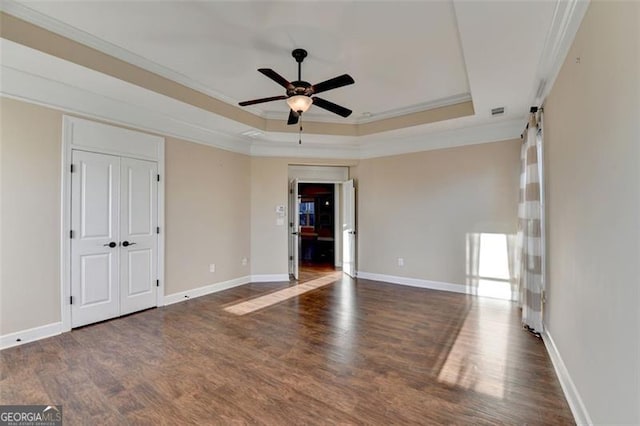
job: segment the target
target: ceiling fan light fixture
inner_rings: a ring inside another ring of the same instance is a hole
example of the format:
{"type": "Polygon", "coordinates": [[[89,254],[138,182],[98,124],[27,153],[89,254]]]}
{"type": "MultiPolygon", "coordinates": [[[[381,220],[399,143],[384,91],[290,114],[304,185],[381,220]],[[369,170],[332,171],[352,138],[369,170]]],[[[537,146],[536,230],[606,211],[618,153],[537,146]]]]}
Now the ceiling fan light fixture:
{"type": "Polygon", "coordinates": [[[309,96],[301,95],[295,95],[287,98],[287,103],[292,110],[299,113],[303,113],[307,111],[310,107],[313,102],[309,96]]]}

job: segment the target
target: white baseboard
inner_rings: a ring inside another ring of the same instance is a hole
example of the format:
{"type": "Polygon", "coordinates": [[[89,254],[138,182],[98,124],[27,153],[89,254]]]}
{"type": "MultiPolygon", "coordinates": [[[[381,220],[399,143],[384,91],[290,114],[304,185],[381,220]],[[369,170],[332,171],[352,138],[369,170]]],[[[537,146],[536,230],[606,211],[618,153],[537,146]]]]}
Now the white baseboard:
{"type": "Polygon", "coordinates": [[[289,274],[258,274],[256,275],[251,275],[250,280],[252,283],[267,282],[289,282],[289,274]]]}
{"type": "Polygon", "coordinates": [[[251,276],[245,276],[230,280],[216,283],[209,285],[165,296],[164,301],[165,306],[191,299],[218,292],[249,283],[251,280],[251,276]]]}
{"type": "Polygon", "coordinates": [[[387,275],[361,271],[357,271],[357,277],[359,278],[409,286],[423,288],[445,291],[468,294],[474,294],[465,285],[420,279],[387,275]]]}
{"type": "Polygon", "coordinates": [[[53,336],[58,335],[62,333],[62,322],[57,322],[45,325],[0,336],[0,350],[20,345],[53,336]]]}
{"type": "Polygon", "coordinates": [[[593,423],[575,385],[565,365],[552,337],[546,329],[542,334],[543,341],[551,360],[560,383],[577,425],[592,425],[593,423]]]}

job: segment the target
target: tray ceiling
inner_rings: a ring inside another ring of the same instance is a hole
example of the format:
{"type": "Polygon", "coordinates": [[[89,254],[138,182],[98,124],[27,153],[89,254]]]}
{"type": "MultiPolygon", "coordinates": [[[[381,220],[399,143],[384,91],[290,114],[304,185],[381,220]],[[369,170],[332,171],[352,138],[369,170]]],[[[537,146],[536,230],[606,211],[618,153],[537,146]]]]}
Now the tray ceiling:
{"type": "MultiPolygon", "coordinates": [[[[355,113],[346,120],[315,107],[305,114],[308,131],[318,145],[384,143],[391,138],[435,137],[438,133],[493,126],[503,127],[525,117],[529,104],[540,99],[540,84],[553,79],[587,6],[581,0],[533,1],[356,1],[275,2],[271,1],[17,1],[5,0],[1,7],[7,13],[75,41],[215,99],[191,102],[169,85],[158,90],[159,79],[148,85],[125,77],[109,72],[110,65],[94,66],[74,60],[69,52],[26,45],[80,66],[58,77],[35,65],[32,53],[2,54],[3,67],[25,75],[62,82],[66,86],[153,109],[161,107],[148,90],[221,116],[211,121],[216,128],[203,127],[201,114],[181,117],[185,124],[236,137],[254,129],[261,131],[250,142],[278,143],[292,138],[285,132],[296,130],[282,125],[288,111],[284,101],[237,109],[237,101],[282,94],[280,87],[256,71],[260,67],[271,68],[293,81],[297,68],[290,51],[301,46],[310,52],[303,65],[303,79],[315,83],[347,72],[353,76],[357,84],[328,92],[322,97],[351,108],[355,113]],[[114,83],[112,76],[141,87],[116,93],[107,89],[114,83]],[[449,117],[438,107],[466,104],[449,117]],[[493,118],[489,111],[495,107],[505,107],[504,115],[493,118]],[[216,107],[215,98],[231,106],[232,110],[216,107]],[[242,115],[245,110],[257,115],[242,115]]],[[[2,92],[18,98],[19,93],[6,84],[2,92]]],[[[30,36],[20,36],[11,40],[22,43],[30,36]]],[[[39,59],[53,66],[54,60],[44,56],[39,59]]]]}

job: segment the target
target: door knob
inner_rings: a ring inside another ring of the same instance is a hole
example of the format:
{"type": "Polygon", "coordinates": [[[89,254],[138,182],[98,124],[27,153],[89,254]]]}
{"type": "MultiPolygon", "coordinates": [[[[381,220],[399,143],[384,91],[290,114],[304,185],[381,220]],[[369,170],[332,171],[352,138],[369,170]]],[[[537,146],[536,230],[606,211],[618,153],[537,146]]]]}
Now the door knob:
{"type": "Polygon", "coordinates": [[[131,242],[131,243],[127,241],[123,241],[125,242],[122,242],[122,246],[126,247],[131,245],[135,245],[136,244],[135,242],[131,242]]]}
{"type": "Polygon", "coordinates": [[[111,242],[107,244],[104,244],[104,246],[107,246],[111,248],[114,248],[118,245],[114,242],[111,242]]]}

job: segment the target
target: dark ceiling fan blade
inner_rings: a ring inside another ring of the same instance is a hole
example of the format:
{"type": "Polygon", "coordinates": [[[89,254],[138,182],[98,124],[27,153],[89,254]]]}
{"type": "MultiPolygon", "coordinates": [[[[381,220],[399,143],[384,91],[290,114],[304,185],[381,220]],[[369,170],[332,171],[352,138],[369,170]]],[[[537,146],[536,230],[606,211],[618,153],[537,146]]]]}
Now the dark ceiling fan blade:
{"type": "Polygon", "coordinates": [[[343,117],[348,117],[352,112],[351,110],[321,98],[315,97],[312,98],[314,105],[339,115],[343,117]]]}
{"type": "Polygon", "coordinates": [[[264,68],[260,68],[262,69],[258,69],[258,71],[274,81],[286,89],[288,89],[291,87],[291,83],[272,69],[264,68]]]}
{"type": "Polygon", "coordinates": [[[290,111],[287,123],[289,125],[297,124],[299,119],[299,114],[293,110],[291,108],[290,111]]]}
{"type": "Polygon", "coordinates": [[[355,83],[353,78],[347,74],[344,74],[339,76],[325,81],[312,86],[313,89],[313,93],[319,93],[341,87],[355,83]]]}
{"type": "Polygon", "coordinates": [[[242,106],[254,105],[255,104],[279,100],[287,99],[287,96],[283,95],[279,96],[277,96],[252,100],[240,102],[239,105],[242,106]]]}

